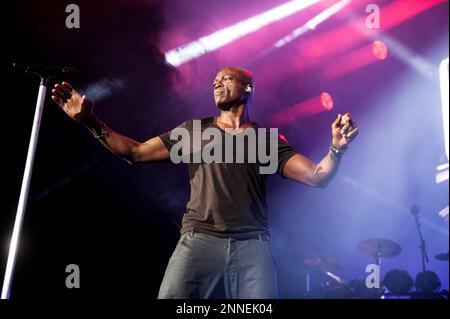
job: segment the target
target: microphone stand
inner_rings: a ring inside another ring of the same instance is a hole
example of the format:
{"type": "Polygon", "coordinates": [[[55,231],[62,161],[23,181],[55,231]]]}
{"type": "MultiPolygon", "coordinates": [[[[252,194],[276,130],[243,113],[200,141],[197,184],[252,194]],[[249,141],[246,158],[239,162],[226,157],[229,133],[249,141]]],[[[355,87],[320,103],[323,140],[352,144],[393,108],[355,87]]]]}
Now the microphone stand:
{"type": "Polygon", "coordinates": [[[37,74],[41,77],[37,100],[33,123],[24,172],[19,199],[13,231],[11,239],[6,268],[1,295],[1,299],[9,299],[17,252],[21,230],[26,209],[28,196],[32,173],[32,171],[38,137],[45,98],[48,81],[48,77],[41,74],[37,74]]]}
{"type": "Polygon", "coordinates": [[[419,220],[419,209],[417,206],[413,206],[411,210],[412,215],[416,218],[415,219],[420,240],[420,244],[419,246],[421,250],[422,262],[422,268],[425,273],[426,270],[426,265],[429,261],[428,254],[427,256],[425,241],[422,234],[421,228],[421,224],[419,220]]]}

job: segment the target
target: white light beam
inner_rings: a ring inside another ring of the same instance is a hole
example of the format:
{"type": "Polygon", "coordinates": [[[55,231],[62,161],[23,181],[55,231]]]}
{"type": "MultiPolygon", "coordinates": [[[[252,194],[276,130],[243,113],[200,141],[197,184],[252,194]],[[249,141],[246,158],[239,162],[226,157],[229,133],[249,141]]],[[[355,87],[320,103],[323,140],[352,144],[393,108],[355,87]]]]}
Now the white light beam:
{"type": "Polygon", "coordinates": [[[321,0],[294,0],[278,6],[262,13],[215,32],[209,35],[202,37],[197,40],[169,51],[165,53],[165,58],[168,63],[176,67],[207,53],[215,50],[265,26],[302,10],[320,1],[321,0]]]}

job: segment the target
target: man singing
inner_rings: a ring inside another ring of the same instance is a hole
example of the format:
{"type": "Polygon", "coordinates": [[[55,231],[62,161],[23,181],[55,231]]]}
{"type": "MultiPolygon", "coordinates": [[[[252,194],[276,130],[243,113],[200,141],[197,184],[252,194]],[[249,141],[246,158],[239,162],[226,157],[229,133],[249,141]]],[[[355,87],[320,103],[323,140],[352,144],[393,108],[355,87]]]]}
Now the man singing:
{"type": "Polygon", "coordinates": [[[263,161],[260,155],[268,150],[276,155],[275,172],[281,176],[312,187],[325,187],[333,177],[349,144],[358,135],[358,129],[353,123],[349,113],[339,114],[331,126],[332,139],[328,152],[320,162],[316,163],[298,153],[281,137],[275,136],[275,140],[255,123],[250,120],[249,109],[254,92],[254,80],[251,72],[237,67],[225,67],[219,71],[213,82],[214,101],[220,112],[219,116],[199,120],[186,120],[175,129],[142,143],[119,134],[107,126],[93,114],[93,103],[65,82],[55,85],[52,98],[71,118],[85,125],[102,144],[115,154],[132,164],[173,159],[181,152],[189,170],[191,193],[182,222],[181,236],[168,264],[157,298],[209,298],[220,283],[225,287],[226,298],[277,298],[276,273],[269,245],[265,183],[268,174],[261,171],[270,164],[263,161]],[[214,161],[204,159],[205,152],[213,156],[214,161]],[[250,146],[257,139],[257,149],[250,146]],[[178,148],[180,141],[186,148],[178,148]],[[196,134],[203,139],[195,140],[196,134]],[[174,132],[187,132],[178,135],[174,132]],[[271,147],[275,141],[276,149],[271,147]],[[264,152],[259,151],[266,146],[264,152]]]}

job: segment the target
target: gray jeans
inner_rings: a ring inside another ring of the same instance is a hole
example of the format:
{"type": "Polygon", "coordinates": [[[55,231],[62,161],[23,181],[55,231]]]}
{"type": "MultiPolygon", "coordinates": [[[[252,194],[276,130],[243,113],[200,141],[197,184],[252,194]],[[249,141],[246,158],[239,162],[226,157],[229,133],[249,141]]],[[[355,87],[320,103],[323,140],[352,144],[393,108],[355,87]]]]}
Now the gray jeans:
{"type": "Polygon", "coordinates": [[[256,239],[249,239],[241,240],[230,238],[222,238],[196,232],[188,232],[181,236],[169,262],[161,285],[158,297],[160,299],[204,299],[209,298],[216,287],[223,280],[226,298],[232,299],[277,298],[277,283],[275,267],[267,239],[260,236],[256,239]]]}

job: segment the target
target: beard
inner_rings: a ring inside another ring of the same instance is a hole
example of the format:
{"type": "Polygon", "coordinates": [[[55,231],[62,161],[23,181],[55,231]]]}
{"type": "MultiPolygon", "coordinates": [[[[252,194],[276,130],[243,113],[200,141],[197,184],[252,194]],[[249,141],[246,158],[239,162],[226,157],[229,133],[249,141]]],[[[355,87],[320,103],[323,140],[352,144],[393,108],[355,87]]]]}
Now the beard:
{"type": "Polygon", "coordinates": [[[233,107],[238,106],[247,102],[247,98],[243,96],[240,96],[239,98],[229,101],[225,100],[227,99],[216,101],[216,105],[220,110],[224,111],[228,111],[233,107]]]}
{"type": "Polygon", "coordinates": [[[234,104],[235,103],[232,103],[224,101],[220,101],[216,102],[216,105],[220,110],[225,111],[229,111],[234,104]]]}

